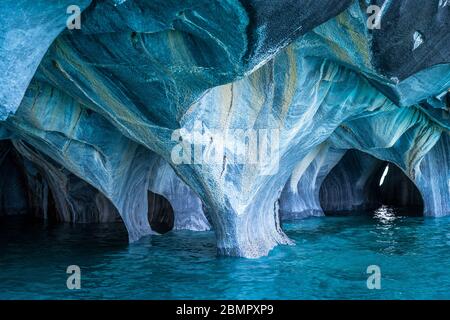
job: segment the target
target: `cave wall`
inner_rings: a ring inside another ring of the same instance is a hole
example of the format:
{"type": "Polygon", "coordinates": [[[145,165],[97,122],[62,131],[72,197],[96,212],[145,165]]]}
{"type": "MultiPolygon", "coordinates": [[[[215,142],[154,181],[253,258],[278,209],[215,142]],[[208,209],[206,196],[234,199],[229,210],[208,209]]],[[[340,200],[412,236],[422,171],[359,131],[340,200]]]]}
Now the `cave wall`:
{"type": "MultiPolygon", "coordinates": [[[[326,184],[320,192],[322,207],[325,211],[340,211],[373,210],[378,204],[368,198],[367,184],[376,183],[368,181],[374,171],[383,169],[383,162],[392,163],[395,171],[397,167],[413,182],[414,186],[406,185],[396,193],[414,194],[415,190],[408,192],[417,187],[424,202],[424,216],[442,216],[450,214],[445,202],[448,196],[447,175],[448,158],[444,155],[448,137],[448,133],[432,119],[422,112],[420,107],[404,109],[388,107],[382,112],[366,112],[343,123],[330,137],[328,141],[333,147],[342,150],[356,149],[362,151],[357,153],[348,151],[342,162],[328,179],[326,184]],[[444,170],[444,174],[439,177],[431,177],[429,167],[434,163],[439,163],[444,170]],[[422,167],[426,168],[427,180],[422,177],[422,167]]],[[[312,180],[305,177],[304,184],[311,185],[312,180]]],[[[444,121],[446,116],[444,112],[439,119],[444,121]]],[[[414,205],[421,208],[420,201],[414,205]]]]}
{"type": "Polygon", "coordinates": [[[325,144],[320,150],[320,151],[310,163],[299,163],[299,164],[288,182],[285,186],[280,197],[280,215],[283,220],[292,220],[305,218],[313,216],[323,216],[324,214],[320,201],[320,188],[323,182],[330,172],[340,161],[347,151],[335,149],[325,144]],[[305,165],[308,168],[304,169],[305,165]]]}
{"type": "Polygon", "coordinates": [[[204,213],[201,200],[176,174],[169,163],[160,158],[155,158],[150,173],[149,190],[154,193],[164,196],[169,202],[174,212],[174,221],[173,230],[179,230],[204,231],[212,229],[204,213]]]}
{"type": "Polygon", "coordinates": [[[148,191],[148,218],[151,229],[156,232],[160,234],[164,234],[172,230],[174,226],[174,210],[168,200],[162,196],[158,194],[148,191]]]}
{"type": "Polygon", "coordinates": [[[20,140],[13,140],[13,144],[17,151],[22,155],[25,160],[25,174],[27,178],[28,188],[28,194],[33,204],[34,212],[34,216],[46,220],[54,222],[87,223],[95,223],[116,222],[121,221],[117,210],[111,202],[100,192],[92,186],[70,172],[66,170],[51,159],[42,154],[20,140]]]}
{"type": "Polygon", "coordinates": [[[380,160],[366,153],[353,149],[347,151],[345,155],[339,163],[330,171],[320,187],[320,201],[322,209],[329,215],[356,214],[370,214],[382,206],[391,206],[399,215],[420,216],[424,214],[422,196],[415,184],[403,171],[394,164],[389,162],[380,160]]]}
{"type": "Polygon", "coordinates": [[[416,176],[416,182],[424,198],[424,215],[437,217],[450,215],[450,138],[448,133],[443,133],[439,141],[424,158],[420,164],[418,172],[416,176]]]}
{"type": "Polygon", "coordinates": [[[19,215],[28,214],[31,208],[28,197],[28,187],[23,167],[22,159],[16,153],[14,148],[10,142],[6,140],[2,141],[0,139],[0,177],[2,177],[0,181],[0,216],[9,215],[19,215]]]}
{"type": "MultiPolygon", "coordinates": [[[[448,6],[407,0],[387,1],[381,14],[382,23],[390,28],[370,31],[367,27],[367,1],[276,1],[147,1],[139,0],[82,2],[82,30],[64,30],[65,3],[46,0],[13,2],[8,0],[0,4],[0,54],[0,137],[21,141],[64,169],[64,178],[51,168],[45,169],[51,187],[58,181],[80,179],[103,195],[99,202],[113,204],[125,225],[131,242],[153,233],[148,218],[148,190],[166,196],[174,211],[175,226],[188,227],[193,220],[204,229],[207,221],[215,232],[219,254],[254,258],[265,255],[277,244],[293,244],[281,229],[279,212],[321,214],[317,205],[318,187],[338,157],[324,151],[327,147],[337,150],[357,149],[384,161],[392,162],[417,184],[424,197],[428,214],[445,215],[447,209],[430,203],[448,197],[443,178],[434,183],[434,163],[448,164],[446,141],[438,142],[450,129],[446,93],[450,86],[448,21],[450,14],[448,6]],[[265,137],[268,148],[256,157],[260,163],[239,162],[246,144],[241,135],[249,129],[265,137]],[[184,154],[201,149],[208,153],[224,143],[226,152],[213,163],[175,162],[173,150],[184,154]],[[153,180],[166,169],[154,167],[155,159],[162,159],[191,191],[179,198],[185,187],[171,174],[161,182],[153,180]],[[35,28],[25,25],[22,37],[11,37],[9,33],[21,23],[13,13],[27,11],[20,19],[34,21],[35,28]],[[191,222],[176,222],[189,209],[194,209],[191,222]],[[418,30],[425,40],[418,47],[414,38],[418,30]],[[421,9],[417,17],[412,13],[419,5],[421,9]]],[[[80,184],[68,182],[67,188],[52,199],[66,218],[74,212],[63,207],[78,201],[67,198],[85,198],[80,184]]]]}
{"type": "Polygon", "coordinates": [[[319,194],[322,209],[326,212],[355,212],[377,209],[381,204],[376,201],[376,199],[370,198],[370,193],[377,190],[370,190],[371,179],[380,169],[384,169],[385,166],[383,162],[367,154],[353,150],[348,150],[340,162],[330,171],[320,187],[319,194]]]}
{"type": "MultiPolygon", "coordinates": [[[[47,50],[58,35],[66,28],[67,14],[67,8],[74,3],[69,0],[54,1],[44,0],[30,0],[26,1],[4,0],[0,4],[0,57],[0,120],[5,120],[9,114],[14,113],[19,106],[26,90],[47,50]]],[[[88,0],[81,0],[76,3],[82,11],[92,2],[88,0]]]]}
{"type": "Polygon", "coordinates": [[[2,150],[2,159],[0,168],[2,173],[1,189],[3,214],[10,215],[26,214],[42,219],[54,222],[90,223],[112,222],[121,221],[116,208],[105,198],[103,194],[90,185],[61,167],[56,165],[53,161],[19,140],[6,140],[1,142],[2,150]]]}

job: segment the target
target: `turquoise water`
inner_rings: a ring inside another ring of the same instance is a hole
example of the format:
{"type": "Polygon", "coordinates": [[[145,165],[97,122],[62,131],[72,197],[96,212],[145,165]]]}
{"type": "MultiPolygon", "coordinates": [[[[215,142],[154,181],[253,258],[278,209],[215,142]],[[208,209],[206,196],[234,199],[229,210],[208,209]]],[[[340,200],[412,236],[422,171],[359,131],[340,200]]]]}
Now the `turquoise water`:
{"type": "Polygon", "coordinates": [[[273,250],[269,256],[253,260],[216,257],[213,232],[173,232],[160,236],[153,236],[131,245],[127,244],[127,235],[121,224],[103,225],[48,225],[15,219],[0,222],[0,299],[381,299],[450,299],[450,219],[412,218],[387,216],[334,217],[314,218],[284,224],[285,232],[296,241],[297,246],[280,246],[273,250]],[[75,264],[81,267],[81,289],[72,291],[66,288],[66,267],[75,264]],[[366,268],[370,265],[378,265],[381,269],[381,290],[368,290],[366,283],[367,279],[366,268]]]}

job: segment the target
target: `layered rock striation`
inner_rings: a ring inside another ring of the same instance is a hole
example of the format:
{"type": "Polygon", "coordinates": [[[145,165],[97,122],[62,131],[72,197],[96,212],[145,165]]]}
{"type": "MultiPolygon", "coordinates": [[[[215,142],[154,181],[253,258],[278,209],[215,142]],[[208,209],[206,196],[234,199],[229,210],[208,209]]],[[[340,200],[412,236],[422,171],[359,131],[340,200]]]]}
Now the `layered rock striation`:
{"type": "Polygon", "coordinates": [[[323,199],[343,210],[355,208],[358,190],[351,185],[358,180],[362,187],[379,160],[392,163],[412,181],[422,195],[425,216],[450,215],[449,125],[450,51],[449,25],[450,9],[446,2],[409,0],[393,1],[280,1],[244,0],[158,1],[128,0],[80,1],[81,29],[65,29],[68,4],[63,1],[5,1],[0,4],[0,140],[0,162],[2,171],[14,170],[16,174],[2,179],[2,215],[33,210],[40,216],[68,222],[102,222],[122,220],[128,231],[130,242],[165,229],[163,225],[154,228],[148,214],[170,208],[174,218],[161,214],[159,222],[169,222],[174,229],[214,230],[219,254],[254,258],[266,255],[277,244],[293,244],[281,229],[280,215],[287,219],[323,215],[323,199]],[[353,148],[371,157],[341,163],[353,148]],[[327,177],[342,184],[341,194],[324,185],[327,177]],[[375,27],[367,21],[374,17],[367,13],[375,4],[379,9],[375,27]],[[337,165],[344,173],[328,177],[337,165]]]}

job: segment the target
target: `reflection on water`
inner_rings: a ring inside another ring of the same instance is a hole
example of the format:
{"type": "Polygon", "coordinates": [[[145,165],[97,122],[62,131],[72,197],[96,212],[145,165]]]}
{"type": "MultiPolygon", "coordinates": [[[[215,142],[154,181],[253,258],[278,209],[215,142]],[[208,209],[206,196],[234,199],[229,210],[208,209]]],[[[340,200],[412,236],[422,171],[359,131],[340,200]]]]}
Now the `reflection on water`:
{"type": "Polygon", "coordinates": [[[201,232],[173,231],[161,236],[148,237],[134,244],[128,245],[126,232],[121,224],[103,225],[47,225],[14,219],[0,222],[0,299],[250,299],[407,299],[450,298],[450,218],[428,219],[421,217],[398,217],[390,208],[382,207],[372,216],[310,218],[293,223],[287,223],[282,227],[297,246],[279,246],[266,257],[255,259],[218,258],[216,254],[214,232],[201,232]],[[71,291],[66,288],[66,267],[73,264],[79,265],[82,271],[81,290],[71,291]],[[382,271],[381,290],[369,290],[366,285],[367,277],[366,269],[370,265],[378,265],[382,271]]]}
{"type": "Polygon", "coordinates": [[[376,243],[379,245],[380,251],[385,254],[402,254],[403,251],[402,246],[401,233],[399,235],[399,230],[397,220],[404,218],[396,215],[395,209],[388,206],[383,205],[375,211],[373,217],[376,222],[375,231],[377,235],[377,239],[376,243]]]}
{"type": "Polygon", "coordinates": [[[386,225],[393,225],[392,222],[394,221],[398,218],[395,212],[395,209],[388,206],[383,205],[374,212],[374,218],[378,220],[381,224],[386,225]]]}

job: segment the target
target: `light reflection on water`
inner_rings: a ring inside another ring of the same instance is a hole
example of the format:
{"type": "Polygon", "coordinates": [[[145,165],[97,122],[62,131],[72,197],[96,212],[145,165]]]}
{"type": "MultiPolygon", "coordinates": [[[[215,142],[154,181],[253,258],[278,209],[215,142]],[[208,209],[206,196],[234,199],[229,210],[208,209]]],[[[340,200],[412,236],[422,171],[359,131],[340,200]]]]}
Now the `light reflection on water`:
{"type": "Polygon", "coordinates": [[[396,217],[394,211],[382,207],[372,216],[314,218],[284,224],[284,228],[291,239],[295,240],[297,246],[280,246],[273,250],[268,257],[253,259],[217,258],[213,232],[196,232],[179,231],[160,236],[148,237],[131,246],[127,242],[127,235],[122,225],[63,225],[50,226],[39,223],[31,224],[17,220],[8,222],[0,221],[0,299],[7,299],[259,299],[410,299],[450,298],[450,218],[396,217]],[[82,290],[70,292],[66,287],[66,267],[71,264],[80,265],[82,272],[82,290]],[[367,275],[366,270],[369,265],[380,265],[382,276],[382,290],[368,290],[366,286],[367,275]]]}
{"type": "Polygon", "coordinates": [[[401,217],[396,216],[395,210],[392,208],[384,205],[374,211],[374,218],[378,220],[381,224],[386,225],[393,225],[393,223],[392,222],[401,217]]]}

